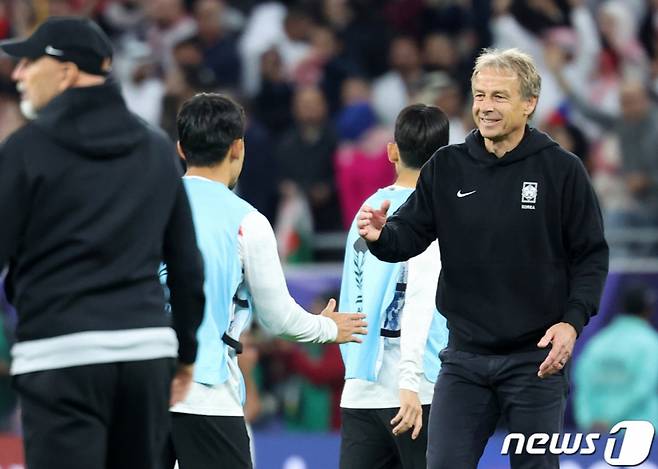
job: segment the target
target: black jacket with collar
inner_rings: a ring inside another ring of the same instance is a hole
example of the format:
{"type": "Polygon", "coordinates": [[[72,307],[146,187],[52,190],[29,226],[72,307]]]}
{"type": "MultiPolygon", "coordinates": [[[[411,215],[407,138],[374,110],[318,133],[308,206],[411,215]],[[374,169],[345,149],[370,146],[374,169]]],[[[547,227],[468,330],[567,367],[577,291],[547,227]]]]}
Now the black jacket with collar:
{"type": "Polygon", "coordinates": [[[39,114],[38,118],[12,134],[0,149],[0,269],[12,260],[13,300],[19,314],[17,340],[28,341],[87,331],[108,331],[168,326],[172,320],[164,312],[165,300],[158,276],[158,266],[164,259],[168,266],[173,320],[179,341],[179,359],[187,363],[193,362],[196,354],[195,332],[202,318],[204,303],[202,262],[197,248],[191,214],[172,144],[163,133],[150,127],[127,109],[117,86],[109,82],[99,86],[69,89],[52,100],[39,114]]]}
{"type": "Polygon", "coordinates": [[[460,350],[478,353],[504,353],[536,349],[536,344],[549,327],[559,322],[571,323],[578,333],[597,311],[608,269],[608,247],[604,237],[602,220],[596,196],[583,166],[577,157],[564,150],[544,133],[528,127],[520,144],[500,159],[485,149],[483,138],[477,130],[468,135],[465,143],[443,147],[437,151],[422,169],[416,190],[394,215],[389,217],[378,241],[369,245],[371,252],[381,260],[395,262],[410,258],[422,252],[432,240],[438,238],[442,265],[436,296],[437,308],[447,319],[450,332],[450,346],[460,350]]]}

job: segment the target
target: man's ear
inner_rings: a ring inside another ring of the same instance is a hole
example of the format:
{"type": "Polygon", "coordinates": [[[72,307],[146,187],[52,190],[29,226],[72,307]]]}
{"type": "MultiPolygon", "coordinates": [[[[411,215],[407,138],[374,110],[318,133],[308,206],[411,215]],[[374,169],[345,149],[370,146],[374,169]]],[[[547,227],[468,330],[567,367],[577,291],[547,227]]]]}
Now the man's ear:
{"type": "Polygon", "coordinates": [[[64,91],[74,86],[78,80],[80,74],[80,70],[76,64],[72,62],[64,62],[62,65],[62,72],[64,75],[64,79],[60,85],[60,91],[64,91]]]}
{"type": "Polygon", "coordinates": [[[180,143],[180,141],[177,141],[176,144],[177,153],[182,160],[186,160],[186,158],[180,143]]]}
{"type": "Polygon", "coordinates": [[[239,159],[243,157],[244,155],[244,140],[241,138],[237,139],[235,139],[231,144],[230,150],[231,152],[230,157],[234,159],[239,159]]]}
{"type": "Polygon", "coordinates": [[[399,149],[396,143],[394,142],[389,142],[387,145],[387,154],[389,162],[396,164],[400,159],[399,153],[399,149]]]}
{"type": "Polygon", "coordinates": [[[536,97],[532,97],[526,101],[525,104],[524,108],[524,113],[526,117],[530,116],[535,110],[538,102],[538,98],[536,97]]]}

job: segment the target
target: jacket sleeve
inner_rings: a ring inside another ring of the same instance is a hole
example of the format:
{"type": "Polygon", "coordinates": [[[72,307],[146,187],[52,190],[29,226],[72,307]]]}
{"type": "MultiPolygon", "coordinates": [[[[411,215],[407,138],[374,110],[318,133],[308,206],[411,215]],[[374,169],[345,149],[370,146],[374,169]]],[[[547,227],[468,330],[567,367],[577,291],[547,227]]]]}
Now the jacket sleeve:
{"type": "Polygon", "coordinates": [[[378,241],[374,242],[368,242],[369,251],[379,259],[386,262],[402,262],[416,256],[425,251],[432,241],[437,237],[435,221],[435,207],[433,203],[434,174],[435,156],[423,167],[415,190],[410,196],[405,203],[401,205],[395,213],[387,219],[378,241]]]}
{"type": "Polygon", "coordinates": [[[205,299],[203,287],[204,279],[203,261],[197,245],[190,207],[184,186],[180,178],[176,178],[177,184],[175,202],[166,229],[163,247],[163,258],[167,266],[167,284],[170,291],[170,302],[172,310],[173,326],[176,332],[179,344],[179,362],[189,364],[195,362],[197,347],[196,332],[203,318],[205,299]]]}
{"type": "Polygon", "coordinates": [[[597,313],[600,300],[608,271],[609,257],[608,245],[604,237],[603,223],[597,198],[584,167],[580,161],[576,160],[572,168],[570,176],[566,183],[563,199],[563,211],[564,215],[562,228],[567,256],[569,276],[569,295],[563,321],[572,325],[579,335],[591,316],[597,313]]]}
{"type": "Polygon", "coordinates": [[[0,223],[2,227],[0,231],[0,273],[16,252],[21,234],[29,211],[29,191],[27,173],[22,156],[9,152],[9,146],[6,144],[0,147],[0,223]]]}

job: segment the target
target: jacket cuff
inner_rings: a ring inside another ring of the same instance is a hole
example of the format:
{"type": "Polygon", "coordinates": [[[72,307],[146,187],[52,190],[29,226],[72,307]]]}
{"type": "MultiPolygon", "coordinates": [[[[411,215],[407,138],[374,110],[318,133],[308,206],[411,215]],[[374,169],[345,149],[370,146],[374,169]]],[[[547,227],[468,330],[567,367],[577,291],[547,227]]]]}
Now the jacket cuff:
{"type": "Polygon", "coordinates": [[[573,326],[579,336],[581,334],[582,330],[589,319],[589,315],[584,308],[577,305],[570,305],[567,310],[562,319],[562,322],[565,322],[573,326]]]}
{"type": "Polygon", "coordinates": [[[366,241],[369,251],[377,257],[377,253],[380,246],[385,246],[388,244],[388,240],[390,236],[389,230],[386,229],[385,225],[381,232],[378,240],[374,242],[366,241]]]}
{"type": "Polygon", "coordinates": [[[189,365],[194,364],[196,359],[197,351],[197,343],[195,342],[186,346],[179,346],[178,358],[178,362],[182,364],[189,365]]]}

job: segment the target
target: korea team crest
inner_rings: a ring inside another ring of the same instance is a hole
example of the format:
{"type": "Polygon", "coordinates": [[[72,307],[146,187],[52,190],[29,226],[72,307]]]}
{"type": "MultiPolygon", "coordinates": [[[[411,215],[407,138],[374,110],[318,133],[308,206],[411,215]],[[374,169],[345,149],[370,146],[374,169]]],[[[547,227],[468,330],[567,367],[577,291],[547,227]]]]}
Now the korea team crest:
{"type": "Polygon", "coordinates": [[[537,199],[538,193],[538,182],[523,182],[521,194],[521,208],[524,209],[534,210],[537,199]]]}

